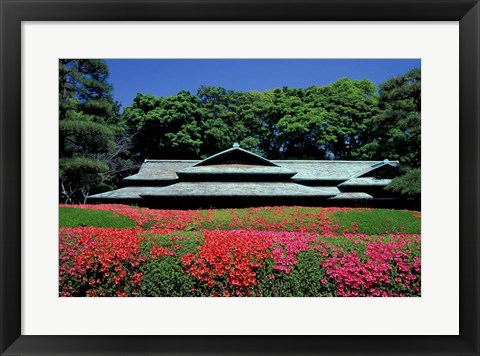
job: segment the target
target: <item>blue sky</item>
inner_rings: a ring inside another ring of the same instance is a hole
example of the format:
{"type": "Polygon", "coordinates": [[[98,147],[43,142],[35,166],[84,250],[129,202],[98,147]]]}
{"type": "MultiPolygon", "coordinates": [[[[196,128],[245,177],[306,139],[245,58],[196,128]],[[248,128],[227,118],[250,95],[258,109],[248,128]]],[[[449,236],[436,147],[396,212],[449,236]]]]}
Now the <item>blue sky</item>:
{"type": "Polygon", "coordinates": [[[110,72],[110,82],[114,87],[114,98],[121,103],[123,107],[130,106],[137,93],[147,93],[159,96],[167,96],[176,94],[182,90],[187,90],[195,94],[202,85],[221,87],[237,91],[248,91],[255,90],[260,91],[287,86],[294,88],[304,88],[314,85],[326,85],[344,77],[352,79],[368,79],[377,85],[391,77],[402,74],[413,68],[421,66],[421,59],[106,59],[110,72]]]}

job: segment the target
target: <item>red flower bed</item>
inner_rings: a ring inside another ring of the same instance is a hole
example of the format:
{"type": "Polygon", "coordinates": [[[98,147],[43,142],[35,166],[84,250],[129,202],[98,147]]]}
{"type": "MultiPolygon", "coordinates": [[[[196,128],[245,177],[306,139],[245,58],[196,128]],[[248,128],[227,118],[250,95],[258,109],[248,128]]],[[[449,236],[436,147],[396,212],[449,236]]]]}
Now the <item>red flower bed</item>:
{"type": "Polygon", "coordinates": [[[298,209],[292,208],[286,211],[285,207],[263,207],[261,208],[250,208],[247,213],[240,214],[235,211],[231,211],[230,214],[232,221],[229,225],[230,228],[239,229],[247,229],[277,231],[307,231],[320,233],[324,236],[334,235],[332,230],[334,227],[330,218],[331,214],[341,211],[347,211],[349,208],[323,208],[317,212],[303,212],[298,209]],[[262,217],[257,216],[259,213],[266,216],[262,217]]]}
{"type": "MultiPolygon", "coordinates": [[[[332,247],[327,244],[320,244],[315,248],[329,257],[322,262],[322,266],[326,269],[327,275],[337,283],[337,296],[404,296],[420,292],[420,280],[421,264],[418,256],[411,257],[411,251],[407,249],[413,247],[412,242],[416,244],[420,239],[420,235],[405,235],[391,236],[392,241],[384,242],[373,240],[363,235],[352,235],[346,237],[354,242],[366,245],[365,260],[361,259],[356,250],[348,252],[332,247]]],[[[419,243],[417,249],[421,249],[419,243]]]]}
{"type": "MultiPolygon", "coordinates": [[[[323,209],[317,212],[301,212],[297,209],[271,208],[251,209],[245,213],[231,212],[228,230],[200,228],[206,224],[213,224],[215,211],[195,211],[155,210],[117,205],[85,205],[78,208],[98,210],[108,210],[136,221],[139,226],[133,229],[81,227],[60,229],[59,248],[60,253],[59,280],[59,296],[142,296],[153,295],[149,288],[153,288],[157,296],[171,296],[173,286],[189,286],[179,296],[281,296],[286,295],[337,296],[347,297],[368,296],[391,297],[420,296],[421,261],[420,256],[420,234],[389,234],[370,236],[358,233],[340,233],[329,218],[331,214],[341,210],[336,208],[323,209]]],[[[353,222],[352,230],[357,231],[357,225],[353,222]]]]}
{"type": "MultiPolygon", "coordinates": [[[[332,213],[348,211],[348,208],[323,208],[317,212],[303,212],[293,207],[287,210],[283,207],[263,207],[249,209],[240,213],[233,210],[229,213],[231,221],[228,225],[229,229],[246,229],[276,231],[307,231],[320,233],[324,236],[336,235],[332,230],[338,227],[333,225],[330,217],[332,213]],[[258,216],[260,212],[262,217],[258,216]]],[[[134,207],[118,204],[86,204],[73,206],[80,209],[111,211],[115,214],[125,216],[133,220],[140,226],[146,229],[169,231],[181,231],[189,228],[196,229],[201,228],[207,223],[212,223],[216,210],[203,211],[199,210],[160,210],[134,207]]],[[[59,205],[63,207],[73,207],[72,205],[59,205]]]]}
{"type": "Polygon", "coordinates": [[[142,274],[139,269],[140,265],[146,260],[139,255],[139,243],[143,239],[138,233],[139,229],[123,229],[81,227],[77,228],[61,228],[60,233],[59,247],[60,253],[60,296],[119,296],[136,295],[138,292],[137,288],[142,280],[142,274]]]}
{"type": "Polygon", "coordinates": [[[237,296],[252,295],[252,290],[250,287],[257,285],[256,275],[255,270],[261,266],[262,261],[271,256],[268,251],[272,246],[271,242],[265,239],[259,239],[254,232],[248,231],[241,232],[231,231],[213,230],[215,231],[204,231],[204,245],[199,247],[197,256],[191,253],[187,254],[181,258],[186,267],[186,272],[190,274],[206,284],[207,288],[213,291],[212,295],[219,291],[222,295],[230,295],[229,289],[237,296]]]}
{"type": "MultiPolygon", "coordinates": [[[[420,293],[420,259],[416,256],[412,257],[408,247],[419,243],[420,235],[393,235],[389,237],[390,242],[385,242],[359,234],[341,236],[354,244],[363,245],[366,249],[363,261],[355,250],[347,251],[341,247],[334,247],[321,240],[315,235],[309,233],[254,231],[250,230],[228,231],[218,231],[205,231],[205,244],[199,248],[198,256],[190,253],[182,257],[182,262],[186,267],[185,271],[204,283],[214,296],[232,292],[236,295],[255,295],[252,287],[260,283],[256,278],[256,270],[261,266],[260,262],[268,258],[274,260],[274,270],[289,274],[297,263],[297,255],[302,252],[314,248],[322,257],[321,267],[325,268],[326,274],[336,286],[335,296],[401,296],[414,295],[420,293]]],[[[328,280],[324,279],[321,283],[326,284],[328,280]]]]}

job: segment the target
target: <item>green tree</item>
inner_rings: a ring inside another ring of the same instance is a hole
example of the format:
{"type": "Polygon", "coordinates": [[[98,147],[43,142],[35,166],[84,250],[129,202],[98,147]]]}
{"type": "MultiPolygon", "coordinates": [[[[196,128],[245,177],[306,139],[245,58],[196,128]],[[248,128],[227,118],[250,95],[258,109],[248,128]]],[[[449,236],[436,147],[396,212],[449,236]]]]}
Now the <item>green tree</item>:
{"type": "Polygon", "coordinates": [[[96,59],[59,59],[59,119],[63,120],[68,118],[76,113],[80,113],[92,121],[109,124],[117,124],[119,113],[119,105],[113,99],[113,87],[108,82],[109,73],[107,65],[104,60],[96,59]]]}
{"type": "Polygon", "coordinates": [[[197,93],[200,102],[202,118],[200,124],[202,135],[201,157],[205,157],[214,154],[231,146],[233,142],[238,142],[244,148],[259,153],[259,147],[262,123],[261,119],[258,115],[256,104],[261,98],[261,94],[255,91],[249,92],[237,92],[218,87],[202,86],[197,93]]]}
{"type": "Polygon", "coordinates": [[[100,174],[105,173],[108,169],[107,165],[95,159],[79,156],[74,156],[76,157],[61,158],[59,167],[60,171],[60,192],[61,200],[66,203],[84,203],[86,198],[89,194],[90,190],[96,187],[100,182],[100,174]]]}
{"type": "Polygon", "coordinates": [[[401,169],[405,173],[398,177],[394,178],[390,184],[385,188],[388,190],[410,198],[414,198],[417,199],[421,197],[421,168],[414,168],[412,169],[401,169]]]}
{"type": "Polygon", "coordinates": [[[415,68],[402,75],[390,79],[379,85],[379,113],[371,118],[368,124],[370,138],[368,143],[363,148],[362,156],[367,158],[380,159],[386,158],[399,160],[402,165],[410,167],[420,167],[421,161],[421,74],[420,69],[415,68]]]}
{"type": "Polygon", "coordinates": [[[84,203],[86,198],[90,193],[111,189],[120,178],[118,174],[128,166],[128,150],[126,126],[120,121],[119,106],[113,99],[112,87],[108,82],[108,67],[104,60],[78,59],[59,59],[59,112],[60,156],[60,201],[67,203],[84,203]]]}
{"type": "Polygon", "coordinates": [[[380,112],[371,119],[368,124],[370,138],[368,143],[358,150],[358,157],[372,159],[382,159],[386,158],[400,161],[402,168],[402,176],[392,182],[388,189],[399,193],[405,196],[419,198],[420,194],[421,160],[421,72],[419,68],[415,68],[402,75],[391,78],[379,85],[379,106],[380,112]]]}
{"type": "Polygon", "coordinates": [[[274,107],[269,106],[269,114],[273,115],[267,119],[271,126],[275,119],[277,120],[273,125],[274,129],[274,134],[273,141],[276,143],[274,148],[277,152],[275,156],[285,159],[319,159],[325,157],[324,136],[325,132],[324,127],[326,114],[322,107],[316,106],[314,102],[305,101],[304,91],[299,89],[285,88],[281,90],[278,89],[274,91],[275,96],[274,107]]]}
{"type": "Polygon", "coordinates": [[[334,158],[339,159],[345,159],[352,158],[356,149],[364,143],[366,132],[366,122],[370,117],[378,112],[378,98],[375,92],[375,85],[367,80],[361,80],[357,81],[344,78],[330,85],[320,87],[314,86],[304,89],[294,89],[290,88],[276,89],[269,92],[269,98],[263,105],[263,126],[268,128],[267,141],[263,143],[269,158],[318,159],[334,158]]]}
{"type": "Polygon", "coordinates": [[[217,87],[200,87],[196,96],[186,91],[167,97],[157,97],[150,94],[137,94],[132,105],[126,108],[124,112],[124,118],[131,132],[137,135],[133,138],[135,158],[139,161],[149,158],[174,158],[193,159],[204,158],[232,146],[233,142],[239,142],[243,148],[262,153],[259,149],[264,130],[259,112],[258,102],[263,94],[256,92],[236,92],[217,87]]]}
{"type": "Polygon", "coordinates": [[[367,123],[370,118],[378,113],[378,98],[375,85],[368,80],[352,80],[347,78],[343,78],[330,85],[321,87],[318,97],[318,103],[326,112],[324,131],[325,129],[325,147],[329,157],[336,159],[351,159],[355,158],[355,153],[365,142],[367,135],[367,123]]]}
{"type": "Polygon", "coordinates": [[[147,158],[172,158],[189,159],[198,157],[200,152],[201,138],[199,123],[201,116],[198,98],[187,91],[182,91],[175,95],[163,98],[147,94],[137,94],[132,105],[124,110],[124,119],[131,132],[136,134],[134,138],[134,153],[138,161],[147,158]]]}

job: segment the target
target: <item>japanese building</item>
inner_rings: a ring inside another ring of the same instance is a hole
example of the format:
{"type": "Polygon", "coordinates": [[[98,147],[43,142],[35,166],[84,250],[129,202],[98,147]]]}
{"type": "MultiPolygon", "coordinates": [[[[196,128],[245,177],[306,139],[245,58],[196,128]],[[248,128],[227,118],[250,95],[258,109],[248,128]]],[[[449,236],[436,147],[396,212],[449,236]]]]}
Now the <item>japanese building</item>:
{"type": "Polygon", "coordinates": [[[398,161],[346,161],[324,160],[269,160],[241,148],[236,143],[233,147],[203,160],[145,160],[137,174],[124,178],[125,187],[104,193],[93,195],[88,198],[88,203],[112,203],[131,204],[156,208],[200,208],[245,207],[283,205],[322,206],[361,206],[396,207],[399,200],[384,188],[389,184],[399,165],[398,161]]]}

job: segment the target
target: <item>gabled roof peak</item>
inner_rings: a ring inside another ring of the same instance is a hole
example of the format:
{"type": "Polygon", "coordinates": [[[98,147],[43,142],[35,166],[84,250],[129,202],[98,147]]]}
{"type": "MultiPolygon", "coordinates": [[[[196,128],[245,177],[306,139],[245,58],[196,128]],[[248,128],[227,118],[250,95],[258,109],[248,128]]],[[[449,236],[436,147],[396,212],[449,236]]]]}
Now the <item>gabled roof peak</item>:
{"type": "Polygon", "coordinates": [[[372,165],[372,168],[378,168],[387,165],[394,167],[398,167],[399,166],[399,162],[397,161],[391,161],[388,159],[383,159],[385,160],[376,163],[372,165]]]}
{"type": "Polygon", "coordinates": [[[359,173],[352,177],[350,178],[357,178],[366,177],[373,172],[379,172],[376,170],[391,170],[396,168],[400,166],[400,165],[399,161],[390,161],[389,159],[385,159],[382,161],[378,161],[380,162],[375,163],[365,170],[359,173]]]}
{"type": "Polygon", "coordinates": [[[222,164],[243,164],[264,166],[268,166],[279,167],[277,164],[256,154],[246,150],[237,145],[235,143],[233,147],[211,156],[193,166],[198,166],[217,165],[222,164]]]}

